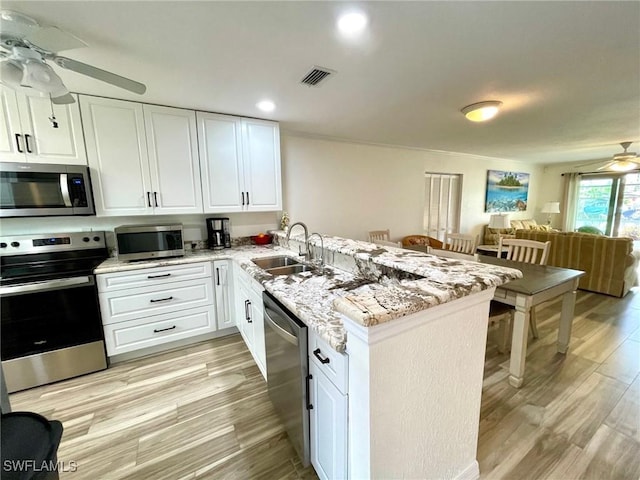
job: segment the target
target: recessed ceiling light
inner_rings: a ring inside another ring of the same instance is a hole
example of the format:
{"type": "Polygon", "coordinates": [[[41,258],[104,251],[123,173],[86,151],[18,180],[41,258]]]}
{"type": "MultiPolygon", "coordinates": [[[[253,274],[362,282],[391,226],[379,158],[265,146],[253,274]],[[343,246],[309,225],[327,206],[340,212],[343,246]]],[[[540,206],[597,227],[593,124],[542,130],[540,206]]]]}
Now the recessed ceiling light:
{"type": "Polygon", "coordinates": [[[500,101],[484,101],[464,107],[461,111],[468,120],[475,122],[481,122],[489,120],[493,118],[497,115],[502,104],[500,101]]]}
{"type": "Polygon", "coordinates": [[[256,107],[262,111],[267,112],[271,112],[275,110],[275,104],[273,101],[269,100],[262,100],[256,104],[256,107]]]}
{"type": "Polygon", "coordinates": [[[338,29],[343,35],[351,37],[355,36],[363,32],[367,25],[368,19],[363,13],[357,12],[352,12],[341,15],[338,19],[337,24],[338,29]]]}

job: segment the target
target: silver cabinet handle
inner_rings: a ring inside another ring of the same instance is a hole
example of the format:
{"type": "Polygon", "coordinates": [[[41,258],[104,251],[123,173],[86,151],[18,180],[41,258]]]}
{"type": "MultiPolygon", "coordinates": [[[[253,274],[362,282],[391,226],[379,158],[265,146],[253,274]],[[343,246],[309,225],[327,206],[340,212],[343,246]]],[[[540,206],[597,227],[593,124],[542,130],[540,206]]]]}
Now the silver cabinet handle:
{"type": "Polygon", "coordinates": [[[92,276],[84,276],[80,277],[75,277],[36,282],[0,287],[0,296],[15,294],[20,294],[32,292],[55,290],[66,288],[89,286],[94,284],[95,282],[92,276]]]}
{"type": "Polygon", "coordinates": [[[268,324],[276,334],[282,338],[289,343],[296,346],[298,345],[298,338],[291,334],[275,323],[275,321],[270,317],[265,308],[264,317],[268,324]]]}

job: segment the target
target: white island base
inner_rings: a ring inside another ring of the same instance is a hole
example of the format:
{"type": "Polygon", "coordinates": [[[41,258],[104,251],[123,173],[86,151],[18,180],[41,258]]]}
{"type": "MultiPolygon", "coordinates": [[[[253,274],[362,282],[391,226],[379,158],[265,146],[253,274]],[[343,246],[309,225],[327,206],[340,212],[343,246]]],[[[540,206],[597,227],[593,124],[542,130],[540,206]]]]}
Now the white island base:
{"type": "Polygon", "coordinates": [[[393,321],[366,328],[345,317],[343,321],[347,331],[348,377],[348,476],[353,479],[421,478],[426,479],[475,479],[480,476],[476,459],[489,305],[495,287],[393,321]]]}

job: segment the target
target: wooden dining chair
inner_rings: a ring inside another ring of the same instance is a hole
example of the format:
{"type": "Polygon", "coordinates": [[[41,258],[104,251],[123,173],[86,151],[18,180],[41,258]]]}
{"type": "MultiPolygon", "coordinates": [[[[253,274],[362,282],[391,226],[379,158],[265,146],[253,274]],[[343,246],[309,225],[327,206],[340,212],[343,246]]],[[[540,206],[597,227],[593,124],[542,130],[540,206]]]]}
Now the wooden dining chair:
{"type": "Polygon", "coordinates": [[[389,242],[390,240],[390,230],[388,229],[386,230],[378,230],[370,231],[368,232],[369,242],[374,243],[376,243],[376,241],[385,241],[389,242]]]}
{"type": "MultiPolygon", "coordinates": [[[[548,257],[551,241],[543,242],[521,239],[501,238],[499,240],[497,256],[500,258],[504,250],[506,253],[506,259],[518,262],[546,265],[548,257]]],[[[500,321],[500,331],[499,350],[506,349],[512,330],[512,323],[514,307],[495,301],[491,301],[489,320],[490,324],[500,321]]],[[[530,310],[530,320],[529,324],[534,339],[539,337],[535,312],[535,307],[530,310]]]]}
{"type": "Polygon", "coordinates": [[[446,234],[445,238],[444,249],[456,252],[473,255],[478,244],[478,235],[471,235],[456,233],[446,234]]]}
{"type": "Polygon", "coordinates": [[[522,239],[501,238],[500,236],[497,255],[500,259],[503,251],[506,251],[506,259],[520,262],[543,265],[546,265],[548,257],[551,241],[544,242],[522,239]]]}
{"type": "Polygon", "coordinates": [[[475,254],[469,254],[451,250],[437,249],[433,248],[427,252],[438,256],[444,257],[464,260],[473,261],[477,261],[477,258],[475,254]]]}

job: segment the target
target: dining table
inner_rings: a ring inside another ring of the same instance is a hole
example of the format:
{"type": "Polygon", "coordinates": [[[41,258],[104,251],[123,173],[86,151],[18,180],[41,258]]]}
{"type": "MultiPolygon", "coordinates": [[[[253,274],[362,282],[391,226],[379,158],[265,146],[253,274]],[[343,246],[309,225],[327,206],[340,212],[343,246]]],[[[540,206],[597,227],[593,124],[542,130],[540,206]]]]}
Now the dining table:
{"type": "Polygon", "coordinates": [[[564,355],[568,350],[573,320],[577,286],[579,278],[586,272],[571,269],[535,264],[526,263],[483,255],[478,255],[477,260],[482,263],[518,269],[523,273],[522,278],[510,281],[496,288],[494,300],[514,307],[513,324],[508,382],[515,388],[520,388],[524,382],[524,378],[530,317],[531,311],[535,306],[558,297],[562,295],[562,303],[557,342],[557,351],[564,355]]]}

